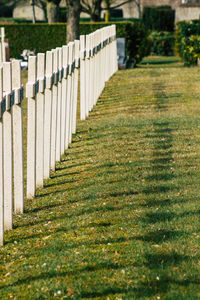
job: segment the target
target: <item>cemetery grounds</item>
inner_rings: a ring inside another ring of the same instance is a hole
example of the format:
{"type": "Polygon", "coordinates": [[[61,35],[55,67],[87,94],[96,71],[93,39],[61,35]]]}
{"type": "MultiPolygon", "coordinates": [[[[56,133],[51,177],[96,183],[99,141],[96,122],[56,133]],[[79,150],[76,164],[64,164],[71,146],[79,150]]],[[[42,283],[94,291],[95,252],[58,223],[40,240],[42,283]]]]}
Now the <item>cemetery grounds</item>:
{"type": "MultiPolygon", "coordinates": [[[[175,57],[148,57],[135,69],[117,72],[108,83],[96,106],[87,120],[78,122],[77,134],[73,138],[73,142],[62,158],[62,162],[57,164],[57,171],[51,174],[51,179],[45,181],[45,189],[38,189],[35,200],[25,200],[25,215],[15,215],[14,230],[5,233],[5,246],[0,249],[0,299],[200,299],[200,217],[200,68],[185,68],[175,57]]],[[[24,99],[24,122],[26,122],[27,103],[24,99]]]]}

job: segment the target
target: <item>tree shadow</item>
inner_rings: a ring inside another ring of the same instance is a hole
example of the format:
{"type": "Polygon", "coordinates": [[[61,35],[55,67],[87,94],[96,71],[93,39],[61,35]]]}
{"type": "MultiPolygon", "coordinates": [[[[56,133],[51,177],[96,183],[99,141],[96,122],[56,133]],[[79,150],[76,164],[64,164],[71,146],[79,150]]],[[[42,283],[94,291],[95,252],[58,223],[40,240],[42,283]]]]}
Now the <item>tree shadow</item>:
{"type": "MultiPolygon", "coordinates": [[[[186,262],[191,260],[191,257],[187,255],[184,255],[173,252],[174,253],[166,254],[168,253],[150,254],[146,254],[145,257],[146,263],[145,261],[144,265],[151,269],[156,269],[162,267],[160,268],[165,268],[169,266],[175,266],[179,265],[183,262],[186,262]]],[[[198,260],[197,256],[196,259],[198,260]]]]}
{"type": "Polygon", "coordinates": [[[155,231],[151,231],[143,235],[135,237],[139,240],[153,244],[160,244],[169,240],[173,240],[178,238],[182,236],[183,236],[184,232],[175,230],[160,229],[160,230],[155,231]]]}
{"type": "MultiPolygon", "coordinates": [[[[153,147],[152,154],[150,161],[150,167],[148,170],[148,174],[145,178],[147,182],[147,186],[143,191],[145,195],[156,194],[165,194],[174,190],[178,188],[173,184],[173,180],[175,177],[172,167],[174,165],[173,154],[173,133],[174,131],[170,124],[169,120],[162,118],[160,118],[153,121],[153,132],[149,133],[145,137],[150,140],[153,147]]],[[[156,112],[167,111],[168,107],[168,98],[164,91],[165,89],[161,82],[157,81],[157,82],[153,84],[154,98],[154,108],[156,112]]]]}
{"type": "MultiPolygon", "coordinates": [[[[127,299],[135,299],[140,297],[143,299],[144,297],[147,298],[166,293],[170,290],[170,286],[173,284],[183,288],[187,288],[188,286],[195,285],[199,285],[199,280],[192,277],[187,279],[178,280],[174,278],[172,278],[166,275],[158,279],[141,282],[138,284],[133,285],[128,288],[124,287],[114,286],[106,286],[103,290],[102,292],[83,292],[82,291],[81,296],[87,299],[99,297],[114,296],[114,298],[116,294],[124,295],[126,300],[127,299]]],[[[166,299],[170,299],[172,298],[168,298],[166,299]]],[[[178,298],[181,299],[183,298],[178,298]]],[[[199,298],[194,298],[197,299],[199,298]]]]}

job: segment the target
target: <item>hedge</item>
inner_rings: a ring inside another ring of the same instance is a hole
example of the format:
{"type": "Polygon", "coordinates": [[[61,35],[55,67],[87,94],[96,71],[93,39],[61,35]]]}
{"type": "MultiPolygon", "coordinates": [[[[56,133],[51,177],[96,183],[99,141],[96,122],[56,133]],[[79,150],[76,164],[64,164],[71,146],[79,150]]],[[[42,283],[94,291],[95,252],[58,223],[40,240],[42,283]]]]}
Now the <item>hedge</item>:
{"type": "Polygon", "coordinates": [[[145,6],[143,10],[143,21],[146,27],[151,30],[160,31],[170,31],[170,32],[174,31],[175,17],[175,10],[171,9],[171,7],[170,6],[166,6],[152,7],[145,6]]]}
{"type": "MultiPolygon", "coordinates": [[[[149,48],[148,35],[149,34],[145,27],[143,23],[138,21],[134,21],[136,22],[117,22],[113,24],[117,24],[116,25],[117,37],[124,37],[126,38],[127,54],[130,58],[135,59],[136,63],[137,63],[142,60],[143,57],[149,54],[150,46],[149,48]]],[[[88,34],[98,29],[109,25],[113,23],[111,22],[109,23],[93,23],[81,24],[80,29],[80,34],[88,34]]]]}
{"type": "Polygon", "coordinates": [[[158,32],[152,31],[149,37],[151,44],[151,54],[154,55],[170,56],[174,55],[174,48],[175,38],[173,33],[167,32],[158,32]]]}
{"type": "MultiPolygon", "coordinates": [[[[23,50],[26,49],[35,50],[37,54],[39,52],[44,52],[63,45],[66,43],[66,23],[58,23],[56,24],[2,24],[5,28],[6,36],[9,40],[10,50],[10,56],[14,58],[19,58],[23,50]]],[[[126,22],[104,23],[80,23],[80,34],[88,34],[98,29],[111,24],[116,24],[117,32],[117,37],[125,37],[127,41],[127,55],[139,62],[144,56],[148,54],[149,47],[147,41],[148,32],[146,30],[144,25],[140,22],[126,22]]]]}
{"type": "Polygon", "coordinates": [[[37,52],[44,52],[63,45],[66,43],[66,24],[54,24],[50,25],[46,24],[2,24],[5,28],[6,37],[9,39],[10,53],[11,58],[19,58],[23,50],[26,49],[34,50],[37,52]]]}
{"type": "Polygon", "coordinates": [[[200,57],[200,37],[199,39],[200,31],[200,20],[194,20],[190,21],[184,21],[177,23],[175,49],[177,53],[182,59],[185,65],[196,65],[197,61],[200,57]]]}

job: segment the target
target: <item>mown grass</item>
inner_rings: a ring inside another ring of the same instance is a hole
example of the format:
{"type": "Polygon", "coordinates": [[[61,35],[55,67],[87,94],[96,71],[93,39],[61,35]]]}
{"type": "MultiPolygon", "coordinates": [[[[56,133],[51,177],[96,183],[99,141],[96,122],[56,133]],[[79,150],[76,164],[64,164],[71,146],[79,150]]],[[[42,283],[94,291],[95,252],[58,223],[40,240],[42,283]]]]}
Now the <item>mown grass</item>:
{"type": "Polygon", "coordinates": [[[79,123],[77,133],[62,162],[57,164],[57,169],[50,180],[45,181],[45,188],[37,191],[36,199],[25,203],[26,214],[15,216],[14,230],[5,234],[5,245],[0,251],[0,299],[7,299],[134,299],[200,299],[200,251],[199,247],[200,237],[200,207],[199,203],[200,183],[200,68],[185,68],[174,58],[147,58],[137,69],[117,72],[108,83],[97,105],[87,120],[79,123]]]}

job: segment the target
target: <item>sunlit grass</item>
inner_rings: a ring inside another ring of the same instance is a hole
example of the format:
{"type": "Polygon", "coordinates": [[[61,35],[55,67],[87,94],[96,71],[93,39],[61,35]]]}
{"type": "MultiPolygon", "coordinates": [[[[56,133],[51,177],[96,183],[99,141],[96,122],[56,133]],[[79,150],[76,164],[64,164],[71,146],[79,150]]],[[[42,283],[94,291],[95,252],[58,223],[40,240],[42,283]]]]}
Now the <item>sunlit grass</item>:
{"type": "Polygon", "coordinates": [[[155,58],[146,59],[137,69],[117,72],[107,85],[98,103],[87,120],[83,122],[78,121],[77,133],[62,162],[57,164],[57,171],[51,174],[52,178],[46,181],[44,189],[38,190],[36,198],[25,202],[25,214],[14,218],[14,230],[5,234],[5,245],[0,251],[0,299],[51,299],[55,298],[68,299],[199,299],[200,266],[199,261],[200,252],[199,248],[200,236],[199,231],[200,157],[200,70],[196,68],[184,68],[176,58],[155,58]]]}

